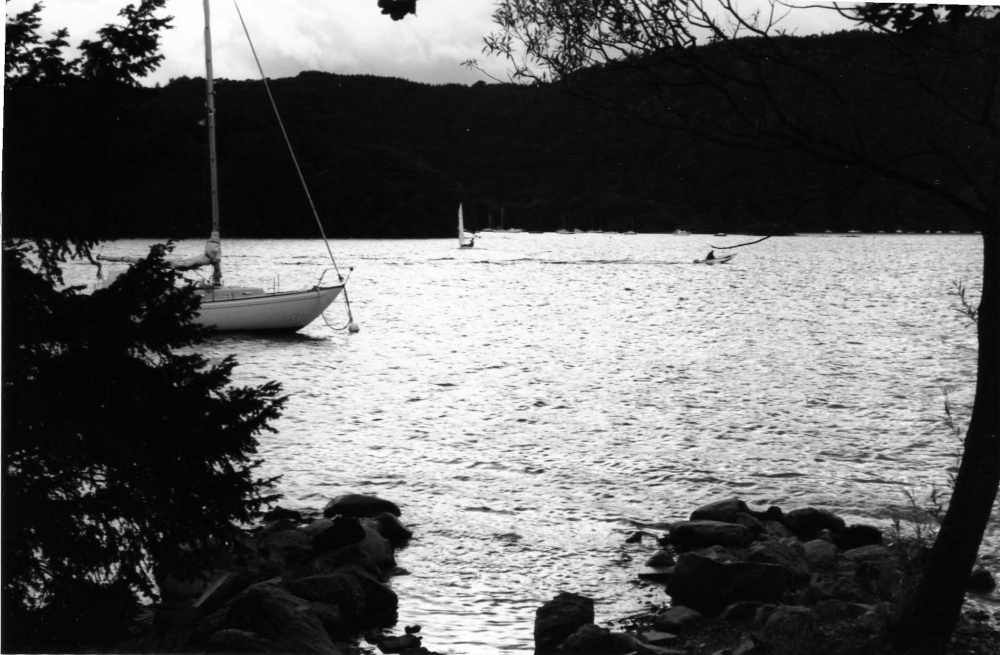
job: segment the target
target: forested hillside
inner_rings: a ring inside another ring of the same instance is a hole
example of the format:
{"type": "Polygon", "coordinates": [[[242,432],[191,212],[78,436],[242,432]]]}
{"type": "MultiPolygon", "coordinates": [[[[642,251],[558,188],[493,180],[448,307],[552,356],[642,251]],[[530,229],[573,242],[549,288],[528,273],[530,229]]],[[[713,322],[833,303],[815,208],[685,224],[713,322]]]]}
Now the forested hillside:
{"type": "MultiPolygon", "coordinates": [[[[653,231],[766,232],[791,222],[780,231],[865,230],[970,230],[960,216],[881,180],[847,180],[839,194],[809,195],[836,173],[793,153],[736,151],[678,132],[666,132],[602,110],[556,88],[493,84],[431,86],[395,79],[310,72],[270,84],[327,235],[334,237],[439,237],[453,234],[457,205],[464,202],[467,229],[504,225],[532,230],[587,229],[653,231]]],[[[182,238],[204,236],[210,225],[203,79],[181,78],[160,89],[116,90],[112,95],[75,87],[14,90],[5,95],[4,211],[8,234],[26,231],[77,231],[107,238],[134,236],[182,238]]],[[[216,81],[220,202],[224,237],[318,237],[314,220],[261,81],[216,81]]],[[[836,56],[838,48],[879,48],[879,37],[865,32],[810,38],[819,56],[836,56]]],[[[859,89],[859,93],[883,93],[886,111],[896,112],[903,127],[915,132],[930,128],[902,110],[908,101],[886,89],[859,89]]]]}

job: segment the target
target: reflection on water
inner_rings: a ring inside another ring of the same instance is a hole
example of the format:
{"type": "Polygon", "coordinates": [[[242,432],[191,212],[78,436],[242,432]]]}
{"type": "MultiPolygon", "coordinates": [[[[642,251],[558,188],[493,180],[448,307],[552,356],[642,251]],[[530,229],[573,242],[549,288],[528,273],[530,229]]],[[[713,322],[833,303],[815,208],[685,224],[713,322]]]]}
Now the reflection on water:
{"type": "MultiPolygon", "coordinates": [[[[359,334],[329,331],[321,320],[292,337],[219,336],[203,347],[212,357],[238,356],[237,383],[280,380],[291,397],[277,433],[261,436],[267,474],[281,474],[286,506],[317,510],[330,496],[349,491],[378,494],[397,503],[417,537],[397,558],[411,574],[395,578],[402,624],[421,623],[427,646],[446,653],[525,651],[531,648],[534,609],[563,589],[593,596],[600,622],[666,599],[660,587],[636,583],[636,571],[655,548],[651,541],[627,545],[624,538],[636,529],[660,530],[703,503],[736,494],[754,505],[828,506],[852,521],[886,523],[908,488],[920,495],[945,482],[958,445],[941,421],[946,396],[960,415],[968,411],[975,374],[975,331],[957,311],[952,282],[963,281],[978,299],[982,244],[975,236],[809,236],[773,239],[743,250],[732,263],[713,267],[688,263],[740,237],[587,234],[570,236],[492,233],[464,251],[449,240],[333,242],[339,262],[357,268],[348,287],[359,334]]],[[[313,285],[325,252],[320,242],[227,241],[227,282],[293,288],[313,285]]],[[[341,325],[342,304],[331,309],[331,324],[341,325]]],[[[142,251],[135,241],[107,247],[142,251]]],[[[987,537],[990,549],[999,543],[995,528],[987,537]]]]}

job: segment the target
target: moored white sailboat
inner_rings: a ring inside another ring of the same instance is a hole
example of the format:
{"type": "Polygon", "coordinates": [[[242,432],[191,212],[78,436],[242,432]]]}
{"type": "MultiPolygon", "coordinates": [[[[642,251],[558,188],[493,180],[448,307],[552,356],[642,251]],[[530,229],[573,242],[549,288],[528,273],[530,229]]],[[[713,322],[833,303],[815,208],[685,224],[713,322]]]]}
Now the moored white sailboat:
{"type": "MultiPolygon", "coordinates": [[[[321,315],[345,288],[346,280],[340,275],[317,214],[317,222],[339,282],[324,286],[323,279],[329,271],[324,269],[314,287],[286,292],[265,292],[262,288],[224,286],[222,280],[222,256],[218,194],[218,172],[216,154],[215,114],[209,0],[204,0],[207,114],[210,169],[212,232],[203,254],[170,263],[176,270],[191,270],[210,265],[213,269],[211,282],[205,281],[194,290],[201,300],[194,322],[217,331],[248,331],[295,332],[305,327],[321,315]]],[[[135,262],[139,258],[98,255],[104,261],[135,262]]],[[[357,332],[357,325],[350,319],[349,326],[351,332],[357,332]]],[[[303,178],[303,184],[308,198],[308,192],[303,178]]]]}

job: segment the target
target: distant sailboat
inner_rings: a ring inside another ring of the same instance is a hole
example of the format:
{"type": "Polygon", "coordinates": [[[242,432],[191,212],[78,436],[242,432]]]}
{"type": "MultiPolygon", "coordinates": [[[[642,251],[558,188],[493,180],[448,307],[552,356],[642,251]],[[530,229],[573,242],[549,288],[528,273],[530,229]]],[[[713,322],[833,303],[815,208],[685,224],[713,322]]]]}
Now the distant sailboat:
{"type": "Polygon", "coordinates": [[[462,205],[460,203],[458,211],[458,232],[459,248],[470,248],[474,247],[475,236],[465,232],[464,227],[462,205]]]}

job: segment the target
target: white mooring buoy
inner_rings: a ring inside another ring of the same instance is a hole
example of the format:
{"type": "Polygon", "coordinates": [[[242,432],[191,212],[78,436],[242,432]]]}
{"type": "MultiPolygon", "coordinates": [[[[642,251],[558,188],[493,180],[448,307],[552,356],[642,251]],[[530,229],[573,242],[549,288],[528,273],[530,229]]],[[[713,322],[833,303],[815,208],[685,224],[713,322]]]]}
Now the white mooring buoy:
{"type": "Polygon", "coordinates": [[[356,333],[360,331],[360,328],[356,322],[351,321],[348,327],[348,331],[351,333],[356,333]]]}

